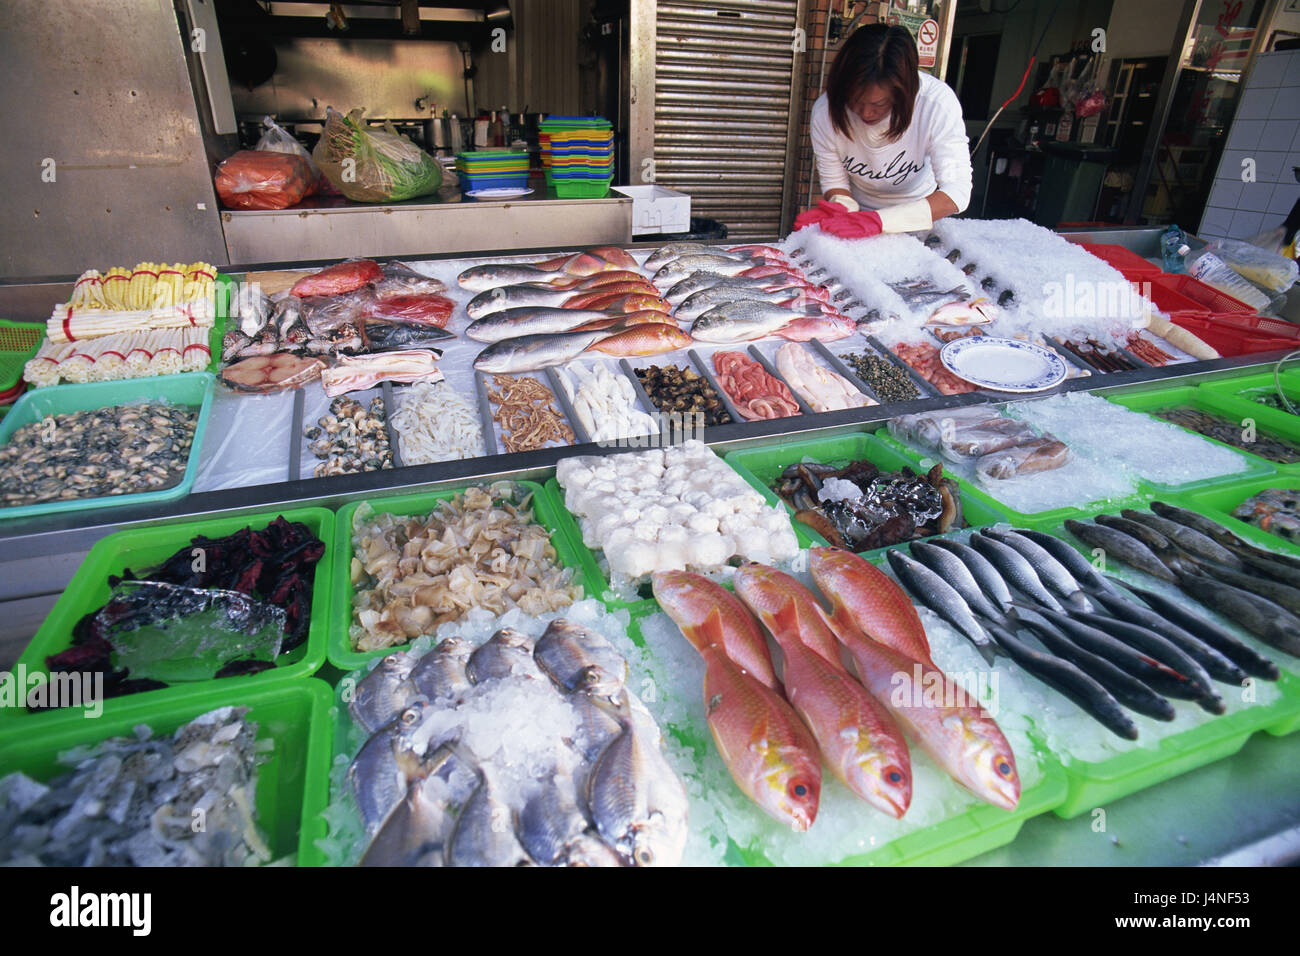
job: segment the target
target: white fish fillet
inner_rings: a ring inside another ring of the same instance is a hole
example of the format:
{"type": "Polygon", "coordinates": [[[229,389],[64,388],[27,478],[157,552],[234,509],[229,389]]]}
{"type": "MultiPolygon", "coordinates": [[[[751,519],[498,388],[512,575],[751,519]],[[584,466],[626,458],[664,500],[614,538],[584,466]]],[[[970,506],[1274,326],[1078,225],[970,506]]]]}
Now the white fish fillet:
{"type": "Polygon", "coordinates": [[[816,413],[878,404],[857,389],[846,379],[837,373],[818,364],[804,348],[791,341],[780,348],[776,354],[776,368],[788,384],[798,392],[816,413]]]}

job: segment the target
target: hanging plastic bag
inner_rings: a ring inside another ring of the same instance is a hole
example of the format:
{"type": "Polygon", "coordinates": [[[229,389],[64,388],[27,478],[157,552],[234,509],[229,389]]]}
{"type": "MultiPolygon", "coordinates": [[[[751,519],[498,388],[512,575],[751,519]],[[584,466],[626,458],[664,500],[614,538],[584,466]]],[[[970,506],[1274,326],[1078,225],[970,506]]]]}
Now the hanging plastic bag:
{"type": "Polygon", "coordinates": [[[441,170],[435,160],[386,122],[384,130],[368,129],[362,121],[362,109],[353,110],[347,117],[328,107],[325,129],[313,153],[314,158],[331,183],[347,198],[361,202],[387,202],[403,200],[436,192],[442,181],[441,170]]]}
{"type": "Polygon", "coordinates": [[[297,204],[309,193],[313,183],[313,175],[307,163],[302,157],[286,153],[252,150],[240,150],[217,166],[214,183],[218,195],[225,206],[232,209],[284,209],[297,204]]]}

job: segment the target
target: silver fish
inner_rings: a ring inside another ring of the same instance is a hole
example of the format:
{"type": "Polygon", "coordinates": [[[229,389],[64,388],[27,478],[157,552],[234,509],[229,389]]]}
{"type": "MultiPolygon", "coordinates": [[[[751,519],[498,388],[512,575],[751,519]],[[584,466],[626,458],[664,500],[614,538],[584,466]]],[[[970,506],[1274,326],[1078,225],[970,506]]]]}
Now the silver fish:
{"type": "Polygon", "coordinates": [[[432,701],[455,698],[469,690],[472,685],[467,675],[466,666],[473,649],[471,645],[462,638],[454,636],[445,639],[416,661],[410,674],[410,681],[417,692],[432,701]]]}
{"type": "Polygon", "coordinates": [[[729,302],[748,300],[779,304],[802,298],[797,288],[789,288],[770,291],[757,284],[744,283],[742,284],[720,284],[697,292],[689,296],[674,309],[673,314],[678,319],[693,320],[717,305],[729,302]]]}
{"type": "Polygon", "coordinates": [[[622,687],[627,675],[626,661],[604,636],[586,627],[558,617],[551,622],[536,643],[533,654],[541,670],[564,691],[572,692],[592,679],[591,667],[614,678],[615,692],[622,687]]]}
{"type": "Polygon", "coordinates": [[[924,564],[900,551],[891,549],[885,553],[889,563],[895,574],[912,597],[938,614],[967,637],[988,663],[992,664],[996,653],[996,646],[957,589],[924,564]]]}
{"type": "Polygon", "coordinates": [[[480,293],[472,298],[466,305],[466,313],[472,319],[477,319],[509,308],[531,306],[546,306],[559,307],[576,294],[573,290],[558,289],[550,285],[541,283],[527,283],[513,286],[498,287],[480,293]]]}
{"type": "Polygon", "coordinates": [[[748,254],[732,252],[719,246],[696,242],[681,242],[664,245],[654,252],[643,262],[646,270],[657,269],[671,261],[686,255],[704,254],[724,258],[740,260],[752,258],[748,254]]]}
{"type": "Polygon", "coordinates": [[[420,754],[411,748],[404,734],[416,728],[423,720],[425,707],[420,701],[403,711],[400,716],[370,737],[358,752],[347,772],[357,806],[368,834],[377,831],[393,807],[402,800],[411,782],[427,775],[420,754]]]}
{"type": "Polygon", "coordinates": [[[1021,552],[1001,541],[976,532],[969,537],[970,545],[989,560],[1008,584],[1030,598],[1039,605],[1056,612],[1065,610],[1044,585],[1035,567],[1021,552]]]}
{"type": "Polygon", "coordinates": [[[447,863],[452,866],[500,867],[530,865],[532,861],[516,835],[509,807],[499,798],[487,772],[480,767],[480,783],[463,808],[456,822],[447,853],[447,863]]]}
{"type": "Polygon", "coordinates": [[[466,669],[470,681],[476,684],[489,680],[515,676],[523,676],[546,680],[533,658],[533,640],[526,635],[512,628],[502,628],[470,655],[466,669]]]}
{"type": "Polygon", "coordinates": [[[473,363],[476,370],[491,373],[510,373],[536,370],[569,362],[580,355],[594,344],[611,335],[607,330],[519,336],[493,343],[479,353],[473,363]]]}
{"type": "MultiPolygon", "coordinates": [[[[372,839],[359,862],[359,866],[443,866],[445,854],[445,842],[453,823],[443,796],[444,784],[442,779],[432,774],[410,784],[404,797],[393,807],[372,839]]],[[[432,769],[438,769],[451,753],[449,746],[431,756],[432,769]]]]}
{"type": "Polygon", "coordinates": [[[1028,561],[1041,581],[1070,606],[1082,612],[1090,612],[1094,609],[1069,569],[1038,543],[1014,531],[1006,531],[993,528],[985,528],[983,534],[1016,550],[1028,561]]]}
{"type": "Polygon", "coordinates": [[[758,265],[765,264],[766,260],[758,259],[735,259],[714,254],[697,253],[680,257],[669,262],[658,270],[652,278],[652,282],[660,288],[670,286],[694,272],[703,270],[727,276],[735,276],[758,265]]]}
{"type": "Polygon", "coordinates": [[[353,720],[369,736],[388,724],[412,703],[418,692],[410,677],[416,661],[404,652],[398,651],[382,659],[373,670],[356,685],[354,697],[347,707],[353,720]]]}
{"type": "Polygon", "coordinates": [[[758,285],[760,281],[749,277],[730,277],[714,272],[706,270],[697,271],[675,283],[663,294],[663,298],[671,304],[678,304],[694,293],[723,283],[746,284],[758,285]]]}
{"type": "Polygon", "coordinates": [[[547,283],[559,280],[568,280],[572,278],[563,272],[541,269],[531,265],[519,263],[491,263],[468,268],[458,275],[457,282],[463,288],[470,291],[479,292],[505,286],[537,282],[547,283]]]}
{"type": "Polygon", "coordinates": [[[504,339],[526,335],[549,334],[567,332],[587,322],[610,318],[612,313],[597,310],[569,309],[551,306],[526,306],[506,309],[488,315],[471,323],[465,331],[466,336],[477,341],[488,343],[498,342],[504,339]]]}
{"type": "Polygon", "coordinates": [[[238,318],[238,329],[250,338],[254,338],[266,324],[272,315],[273,307],[271,299],[262,292],[258,284],[245,282],[240,285],[231,306],[231,318],[238,318]]]}
{"type": "Polygon", "coordinates": [[[582,759],[585,764],[592,764],[613,740],[623,731],[618,714],[600,692],[584,688],[569,696],[568,700],[578,717],[578,727],[573,740],[568,742],[572,748],[582,759]]]}
{"type": "Polygon", "coordinates": [[[616,853],[593,832],[589,831],[580,835],[569,844],[562,859],[563,864],[570,867],[622,867],[623,862],[616,853]]]}
{"type": "Polygon", "coordinates": [[[804,309],[794,309],[761,301],[735,301],[715,306],[695,320],[690,329],[691,337],[699,341],[713,343],[732,343],[761,338],[775,333],[801,316],[813,316],[822,314],[821,309],[810,306],[804,309]]]}
{"type": "Polygon", "coordinates": [[[659,749],[637,732],[631,720],[624,719],[622,733],[604,751],[593,766],[587,785],[587,805],[599,834],[628,864],[639,866],[675,866],[680,862],[686,842],[689,806],[684,787],[659,749]]]}
{"type": "Polygon", "coordinates": [[[562,865],[571,845],[588,829],[589,824],[578,805],[576,786],[571,775],[557,773],[542,782],[541,788],[524,805],[519,814],[518,835],[521,844],[536,863],[545,866],[562,865]]]}

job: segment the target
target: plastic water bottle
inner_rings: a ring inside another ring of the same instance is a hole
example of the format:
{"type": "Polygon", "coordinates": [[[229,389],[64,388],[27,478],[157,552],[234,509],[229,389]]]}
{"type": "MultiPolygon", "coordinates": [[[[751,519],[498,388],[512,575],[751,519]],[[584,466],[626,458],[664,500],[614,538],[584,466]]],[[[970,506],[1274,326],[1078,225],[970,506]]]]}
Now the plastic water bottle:
{"type": "Polygon", "coordinates": [[[1184,257],[1190,249],[1185,240],[1185,235],[1179,226],[1172,224],[1161,237],[1161,253],[1164,272],[1172,274],[1180,274],[1185,272],[1184,257]]]}
{"type": "Polygon", "coordinates": [[[1188,273],[1193,277],[1237,299],[1259,312],[1270,306],[1271,299],[1242,277],[1212,252],[1207,249],[1197,254],[1188,264],[1188,273]]]}

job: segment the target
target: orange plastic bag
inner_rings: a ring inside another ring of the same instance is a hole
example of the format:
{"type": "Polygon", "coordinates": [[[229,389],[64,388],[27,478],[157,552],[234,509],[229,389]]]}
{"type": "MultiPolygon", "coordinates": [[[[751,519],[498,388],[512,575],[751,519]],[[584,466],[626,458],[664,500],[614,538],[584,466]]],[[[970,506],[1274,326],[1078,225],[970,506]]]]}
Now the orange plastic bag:
{"type": "Polygon", "coordinates": [[[303,158],[294,154],[255,150],[241,150],[223,161],[217,168],[214,183],[218,195],[225,206],[232,209],[283,209],[295,205],[311,192],[314,181],[310,168],[303,158]]]}

